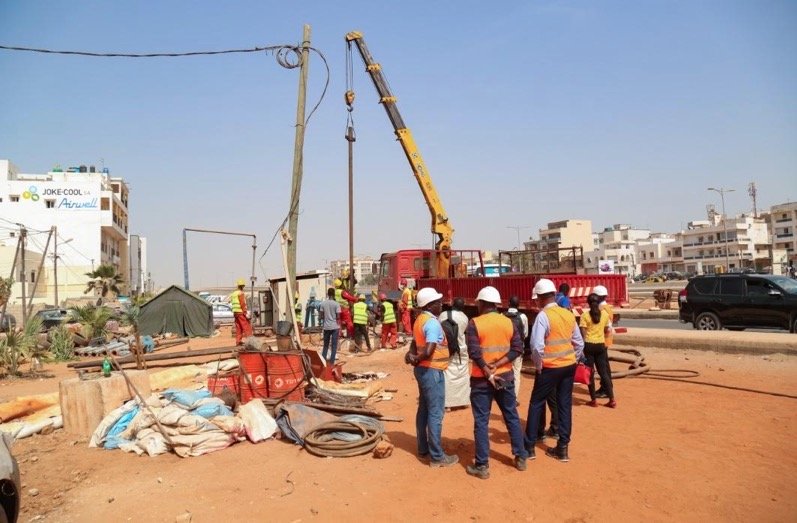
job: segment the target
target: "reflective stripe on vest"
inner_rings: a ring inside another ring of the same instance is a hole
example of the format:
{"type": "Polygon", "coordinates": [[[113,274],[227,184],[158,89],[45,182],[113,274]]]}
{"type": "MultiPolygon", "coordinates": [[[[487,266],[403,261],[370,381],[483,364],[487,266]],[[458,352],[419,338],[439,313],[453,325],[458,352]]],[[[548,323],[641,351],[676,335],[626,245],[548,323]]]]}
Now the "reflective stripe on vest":
{"type": "MultiPolygon", "coordinates": [[[[436,347],[430,359],[423,360],[417,365],[432,368],[440,370],[446,370],[449,362],[449,352],[446,343],[446,339],[444,335],[442,341],[437,343],[436,347]]],[[[424,334],[423,328],[426,322],[432,320],[439,321],[426,311],[418,316],[413,327],[413,332],[414,338],[418,352],[425,350],[427,343],[424,334]]]]}
{"type": "Polygon", "coordinates": [[[353,324],[367,325],[368,320],[367,307],[366,303],[363,300],[353,304],[353,324]]]}
{"type": "Polygon", "coordinates": [[[348,309],[349,307],[349,302],[345,299],[343,298],[342,293],[342,289],[335,289],[335,300],[338,302],[342,309],[348,309]]]}
{"type": "Polygon", "coordinates": [[[543,358],[543,367],[550,368],[566,367],[576,363],[575,351],[573,348],[571,340],[576,323],[574,315],[568,310],[557,306],[544,308],[543,311],[546,315],[550,323],[549,333],[546,337],[543,358]]]}
{"type": "Polygon", "coordinates": [[[235,290],[230,296],[230,302],[233,313],[242,313],[243,311],[241,306],[240,297],[242,296],[243,292],[239,290],[235,290]]]}
{"type": "MultiPolygon", "coordinates": [[[[514,332],[514,326],[511,319],[497,312],[491,312],[477,317],[473,319],[477,332],[484,360],[487,364],[496,362],[509,353],[514,332]]],[[[512,362],[508,362],[495,370],[497,375],[512,371],[512,362]]],[[[479,366],[474,364],[471,368],[470,375],[474,377],[484,377],[484,373],[479,366]]]]}
{"type": "Polygon", "coordinates": [[[382,323],[385,324],[396,323],[395,311],[392,303],[387,301],[383,301],[382,306],[384,307],[384,311],[382,323]]]}

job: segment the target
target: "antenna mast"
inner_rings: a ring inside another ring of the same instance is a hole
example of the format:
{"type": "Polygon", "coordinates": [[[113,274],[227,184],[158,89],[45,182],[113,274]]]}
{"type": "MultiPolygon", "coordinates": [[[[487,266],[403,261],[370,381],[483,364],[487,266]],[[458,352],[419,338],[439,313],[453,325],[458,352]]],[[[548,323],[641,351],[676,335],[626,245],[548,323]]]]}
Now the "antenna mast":
{"type": "Polygon", "coordinates": [[[748,193],[752,200],[753,207],[752,208],[754,218],[758,218],[757,211],[757,203],[756,198],[757,192],[755,182],[750,182],[748,189],[748,193]]]}

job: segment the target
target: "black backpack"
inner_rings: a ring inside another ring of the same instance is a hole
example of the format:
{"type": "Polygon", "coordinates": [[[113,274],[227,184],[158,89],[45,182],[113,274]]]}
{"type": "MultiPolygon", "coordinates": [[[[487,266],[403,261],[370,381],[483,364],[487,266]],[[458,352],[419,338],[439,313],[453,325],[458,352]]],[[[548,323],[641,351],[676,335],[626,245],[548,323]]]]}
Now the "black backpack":
{"type": "Polygon", "coordinates": [[[529,343],[529,338],[524,336],[524,330],[522,320],[519,312],[515,313],[510,313],[508,312],[504,314],[512,321],[520,336],[523,342],[524,354],[528,353],[530,348],[529,343]]]}
{"type": "Polygon", "coordinates": [[[441,325],[446,338],[450,356],[451,358],[455,354],[459,356],[461,362],[461,357],[458,339],[458,324],[453,319],[451,310],[449,310],[445,319],[441,321],[441,325]]]}

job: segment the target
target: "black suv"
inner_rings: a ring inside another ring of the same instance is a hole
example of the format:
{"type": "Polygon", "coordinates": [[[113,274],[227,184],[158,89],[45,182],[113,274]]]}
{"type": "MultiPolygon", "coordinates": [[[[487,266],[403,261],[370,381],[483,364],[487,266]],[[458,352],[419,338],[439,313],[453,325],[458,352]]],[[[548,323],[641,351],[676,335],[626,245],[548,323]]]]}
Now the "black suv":
{"type": "Polygon", "coordinates": [[[742,330],[746,328],[782,328],[797,333],[797,280],[782,276],[775,276],[748,274],[701,275],[690,279],[685,289],[679,293],[679,318],[681,322],[692,323],[695,329],[706,330],[718,330],[724,328],[731,330],[742,330]]]}

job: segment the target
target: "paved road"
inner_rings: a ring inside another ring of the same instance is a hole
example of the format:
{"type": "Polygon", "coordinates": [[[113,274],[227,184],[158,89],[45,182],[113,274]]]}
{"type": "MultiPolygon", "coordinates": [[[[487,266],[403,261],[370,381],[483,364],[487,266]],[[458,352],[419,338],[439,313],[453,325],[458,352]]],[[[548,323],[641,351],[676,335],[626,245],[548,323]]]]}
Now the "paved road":
{"type": "MultiPolygon", "coordinates": [[[[679,322],[678,320],[672,319],[621,319],[618,326],[627,327],[649,328],[666,329],[692,330],[692,325],[679,322]]],[[[746,329],[745,332],[755,332],[778,333],[790,334],[786,330],[774,329],[746,329]]]]}

